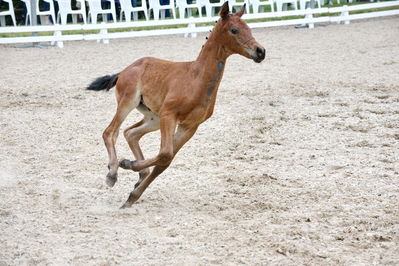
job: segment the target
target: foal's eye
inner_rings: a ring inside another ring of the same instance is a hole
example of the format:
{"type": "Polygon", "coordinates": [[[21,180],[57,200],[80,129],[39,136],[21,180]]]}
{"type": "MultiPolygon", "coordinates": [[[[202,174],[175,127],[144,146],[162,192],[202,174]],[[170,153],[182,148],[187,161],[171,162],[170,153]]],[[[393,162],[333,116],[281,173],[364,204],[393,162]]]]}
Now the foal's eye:
{"type": "Polygon", "coordinates": [[[239,30],[238,32],[238,29],[233,28],[232,30],[231,28],[231,33],[234,34],[238,34],[239,30]]]}

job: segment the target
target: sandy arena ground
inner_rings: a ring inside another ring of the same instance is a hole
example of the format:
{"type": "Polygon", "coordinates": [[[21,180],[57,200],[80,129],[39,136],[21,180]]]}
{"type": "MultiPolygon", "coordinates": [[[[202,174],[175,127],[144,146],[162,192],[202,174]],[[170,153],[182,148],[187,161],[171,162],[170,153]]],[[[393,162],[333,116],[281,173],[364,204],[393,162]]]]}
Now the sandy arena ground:
{"type": "MultiPolygon", "coordinates": [[[[0,46],[0,229],[0,265],[222,265],[372,265],[399,265],[399,17],[354,22],[349,25],[323,25],[314,29],[272,28],[254,30],[254,37],[267,48],[267,58],[261,65],[236,55],[228,60],[213,117],[201,126],[193,139],[182,149],[169,169],[156,180],[132,208],[124,210],[118,209],[126,199],[138,177],[136,173],[120,169],[118,183],[111,190],[104,182],[107,171],[107,155],[100,135],[113,116],[115,108],[114,92],[87,92],[84,87],[98,76],[118,72],[138,58],[149,55],[176,61],[194,60],[205,40],[205,35],[192,39],[174,36],[113,40],[107,45],[90,42],[65,42],[65,49],[18,49],[11,46],[0,46]]],[[[159,133],[153,133],[142,139],[142,147],[147,157],[155,155],[159,146],[159,133]]],[[[120,158],[133,158],[121,133],[117,147],[120,158]]],[[[135,110],[123,125],[123,129],[140,119],[141,115],[135,110]]]]}

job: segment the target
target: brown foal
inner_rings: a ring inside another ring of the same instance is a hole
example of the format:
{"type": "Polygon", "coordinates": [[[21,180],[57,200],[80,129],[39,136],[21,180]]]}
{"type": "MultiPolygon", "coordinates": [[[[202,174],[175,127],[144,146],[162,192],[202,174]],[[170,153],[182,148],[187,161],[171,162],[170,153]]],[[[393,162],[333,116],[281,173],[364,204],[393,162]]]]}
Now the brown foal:
{"type": "Polygon", "coordinates": [[[98,90],[109,89],[116,85],[117,111],[112,121],[102,134],[109,156],[108,173],[105,182],[112,187],[117,180],[117,171],[119,166],[123,168],[139,172],[139,179],[122,208],[129,207],[138,200],[150,183],[170,165],[175,155],[182,147],[195,133],[199,125],[209,118],[213,112],[219,85],[223,75],[226,59],[233,54],[239,54],[259,63],[265,58],[265,49],[254,39],[248,26],[241,18],[244,12],[245,7],[235,14],[229,14],[228,2],[225,2],[220,11],[220,18],[202,49],[197,59],[192,62],[172,62],[150,57],[146,57],[138,60],[118,74],[98,78],[87,88],[91,90],[98,90]],[[126,160],[118,161],[115,148],[116,140],[122,123],[130,112],[135,108],[144,115],[143,119],[125,130],[124,135],[131,149],[136,160],[132,161],[126,160]],[[161,133],[161,142],[159,154],[153,158],[145,159],[141,150],[139,143],[140,138],[148,133],[159,129],[161,133]],[[155,167],[150,171],[151,166],[155,167]]]}

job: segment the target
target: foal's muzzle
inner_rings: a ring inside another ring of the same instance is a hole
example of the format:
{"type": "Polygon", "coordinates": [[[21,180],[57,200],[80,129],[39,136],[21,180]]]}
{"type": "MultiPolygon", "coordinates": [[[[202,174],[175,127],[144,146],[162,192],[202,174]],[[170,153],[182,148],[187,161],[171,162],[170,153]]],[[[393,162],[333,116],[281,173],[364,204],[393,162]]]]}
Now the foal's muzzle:
{"type": "Polygon", "coordinates": [[[265,58],[265,49],[262,47],[257,46],[255,52],[255,57],[254,55],[253,60],[257,63],[258,63],[262,62],[265,58]]]}

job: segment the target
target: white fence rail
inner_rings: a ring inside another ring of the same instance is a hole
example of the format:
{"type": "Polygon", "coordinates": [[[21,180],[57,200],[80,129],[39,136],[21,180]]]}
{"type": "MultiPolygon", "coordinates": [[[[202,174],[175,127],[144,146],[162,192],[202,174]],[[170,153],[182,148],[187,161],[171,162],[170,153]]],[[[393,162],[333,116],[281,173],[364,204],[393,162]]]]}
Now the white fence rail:
{"type": "MultiPolygon", "coordinates": [[[[204,18],[173,19],[154,21],[123,22],[113,23],[56,25],[46,26],[29,26],[7,27],[0,27],[0,33],[21,33],[30,32],[34,36],[24,37],[8,37],[0,38],[0,44],[21,43],[51,42],[59,47],[63,47],[63,41],[80,40],[95,40],[107,43],[109,39],[160,35],[179,34],[191,35],[191,37],[195,37],[197,32],[206,32],[212,29],[212,26],[195,26],[199,24],[207,23],[216,21],[219,17],[202,17],[204,18]],[[159,26],[172,26],[174,25],[187,25],[187,27],[180,27],[165,29],[136,30],[121,32],[108,32],[109,29],[131,28],[159,26]],[[91,31],[99,29],[99,33],[95,33],[72,34],[62,35],[62,31],[91,31]],[[36,36],[37,32],[48,32],[52,35],[42,36],[36,36]]],[[[260,22],[247,23],[252,28],[282,26],[306,24],[309,28],[313,28],[315,23],[322,23],[333,22],[349,24],[351,20],[371,18],[378,17],[399,15],[399,9],[371,12],[356,14],[350,14],[350,12],[357,11],[399,6],[399,0],[393,1],[367,4],[329,8],[322,8],[290,11],[262,13],[254,14],[244,14],[243,19],[247,20],[271,18],[282,18],[281,20],[260,22]],[[304,16],[304,18],[292,19],[283,20],[283,17],[304,16]],[[324,16],[314,17],[315,14],[324,14],[324,16]]]]}

